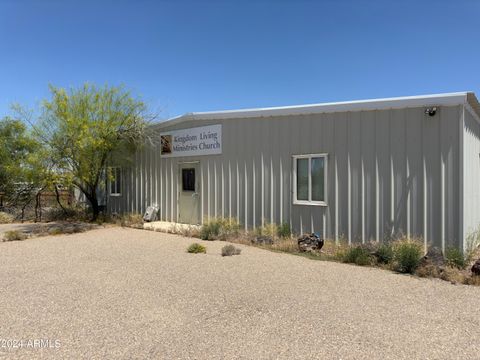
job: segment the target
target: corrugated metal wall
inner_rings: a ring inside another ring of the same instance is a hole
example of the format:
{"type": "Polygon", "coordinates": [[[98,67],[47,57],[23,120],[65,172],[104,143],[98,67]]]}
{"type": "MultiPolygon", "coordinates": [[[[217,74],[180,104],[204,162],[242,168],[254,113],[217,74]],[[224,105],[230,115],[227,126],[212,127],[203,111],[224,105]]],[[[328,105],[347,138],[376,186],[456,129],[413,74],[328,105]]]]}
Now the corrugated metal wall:
{"type": "Polygon", "coordinates": [[[178,162],[199,160],[201,164],[202,197],[202,218],[221,216],[237,217],[246,229],[258,226],[265,222],[289,222],[296,232],[323,232],[327,238],[345,238],[353,242],[381,239],[399,233],[425,237],[425,241],[444,247],[446,243],[460,247],[459,232],[459,121],[463,112],[463,106],[440,107],[434,118],[424,114],[424,108],[419,108],[348,112],[261,118],[232,119],[211,121],[188,121],[160,130],[165,131],[214,124],[223,124],[223,155],[176,158],[160,158],[158,145],[149,145],[140,153],[136,154],[134,167],[124,170],[124,191],[121,197],[109,199],[110,210],[118,212],[143,212],[149,204],[159,204],[161,220],[177,221],[177,206],[178,162]],[[328,206],[292,205],[292,154],[328,153],[328,206]]]}
{"type": "Polygon", "coordinates": [[[469,110],[465,110],[464,125],[464,136],[463,138],[464,146],[464,229],[465,237],[469,237],[473,232],[479,230],[480,220],[480,125],[469,110]]]}

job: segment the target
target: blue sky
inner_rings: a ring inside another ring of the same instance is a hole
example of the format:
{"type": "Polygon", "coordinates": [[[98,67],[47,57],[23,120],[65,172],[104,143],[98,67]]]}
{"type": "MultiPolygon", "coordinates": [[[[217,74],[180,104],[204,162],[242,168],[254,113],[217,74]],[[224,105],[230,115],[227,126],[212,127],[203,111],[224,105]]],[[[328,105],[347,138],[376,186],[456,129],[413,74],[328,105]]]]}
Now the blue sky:
{"type": "Polygon", "coordinates": [[[138,1],[0,0],[0,116],[7,114],[11,103],[16,102],[34,109],[49,95],[48,84],[65,87],[78,86],[85,82],[115,85],[122,84],[144,99],[163,119],[187,112],[300,104],[470,90],[480,95],[480,2],[475,0],[435,1],[288,1],[284,0],[270,1],[138,1]]]}

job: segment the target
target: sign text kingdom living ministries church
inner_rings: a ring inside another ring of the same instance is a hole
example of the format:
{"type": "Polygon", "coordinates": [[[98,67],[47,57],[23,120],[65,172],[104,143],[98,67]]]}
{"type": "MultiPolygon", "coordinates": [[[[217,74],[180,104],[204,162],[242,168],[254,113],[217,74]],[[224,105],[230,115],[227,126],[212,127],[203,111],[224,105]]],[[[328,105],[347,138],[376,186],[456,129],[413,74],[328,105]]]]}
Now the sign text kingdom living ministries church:
{"type": "Polygon", "coordinates": [[[210,126],[198,127],[171,131],[160,134],[161,140],[161,156],[166,157],[193,156],[218,154],[222,154],[222,125],[212,125],[210,126]]]}

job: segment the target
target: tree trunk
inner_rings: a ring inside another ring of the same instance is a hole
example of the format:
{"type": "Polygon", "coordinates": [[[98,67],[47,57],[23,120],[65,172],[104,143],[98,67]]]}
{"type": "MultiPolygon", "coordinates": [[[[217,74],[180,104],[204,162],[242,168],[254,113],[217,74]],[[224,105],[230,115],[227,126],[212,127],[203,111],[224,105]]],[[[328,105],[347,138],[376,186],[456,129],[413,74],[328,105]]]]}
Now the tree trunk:
{"type": "MultiPolygon", "coordinates": [[[[36,196],[35,194],[35,218],[34,222],[37,223],[35,222],[39,221],[39,209],[41,209],[40,200],[41,193],[40,192],[37,192],[36,196]]],[[[40,214],[40,223],[41,221],[41,212],[40,214]]]]}
{"type": "Polygon", "coordinates": [[[94,192],[86,194],[85,195],[87,199],[90,203],[92,210],[92,221],[96,221],[98,217],[100,212],[100,208],[98,202],[96,191],[92,191],[94,192]]]}
{"type": "Polygon", "coordinates": [[[67,212],[65,208],[62,204],[61,201],[60,196],[57,185],[55,184],[54,183],[54,187],[56,195],[56,200],[58,204],[61,208],[65,216],[67,213],[67,212]]]}

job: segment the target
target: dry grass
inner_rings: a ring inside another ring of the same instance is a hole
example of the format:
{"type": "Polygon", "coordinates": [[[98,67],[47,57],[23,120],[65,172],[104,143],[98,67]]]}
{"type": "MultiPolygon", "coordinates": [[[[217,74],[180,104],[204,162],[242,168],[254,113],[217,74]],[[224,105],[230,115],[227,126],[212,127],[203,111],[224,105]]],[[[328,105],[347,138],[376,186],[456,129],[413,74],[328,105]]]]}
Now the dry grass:
{"type": "Polygon", "coordinates": [[[269,245],[261,245],[264,247],[269,248],[276,251],[286,252],[291,253],[298,252],[298,244],[296,239],[290,238],[283,238],[276,240],[273,244],[269,245]]]}
{"type": "Polygon", "coordinates": [[[19,241],[24,240],[28,237],[27,234],[17,230],[12,230],[4,233],[3,240],[4,241],[19,241]]]}
{"type": "Polygon", "coordinates": [[[5,212],[0,212],[0,224],[5,224],[12,223],[14,220],[14,216],[5,212]]]}
{"type": "Polygon", "coordinates": [[[469,285],[480,286],[480,276],[468,276],[470,277],[466,277],[464,281],[464,284],[469,285]]]}
{"type": "Polygon", "coordinates": [[[120,216],[119,220],[117,222],[120,226],[124,227],[128,227],[142,229],[144,224],[143,217],[141,214],[135,213],[127,213],[129,214],[124,214],[120,216]]]}

